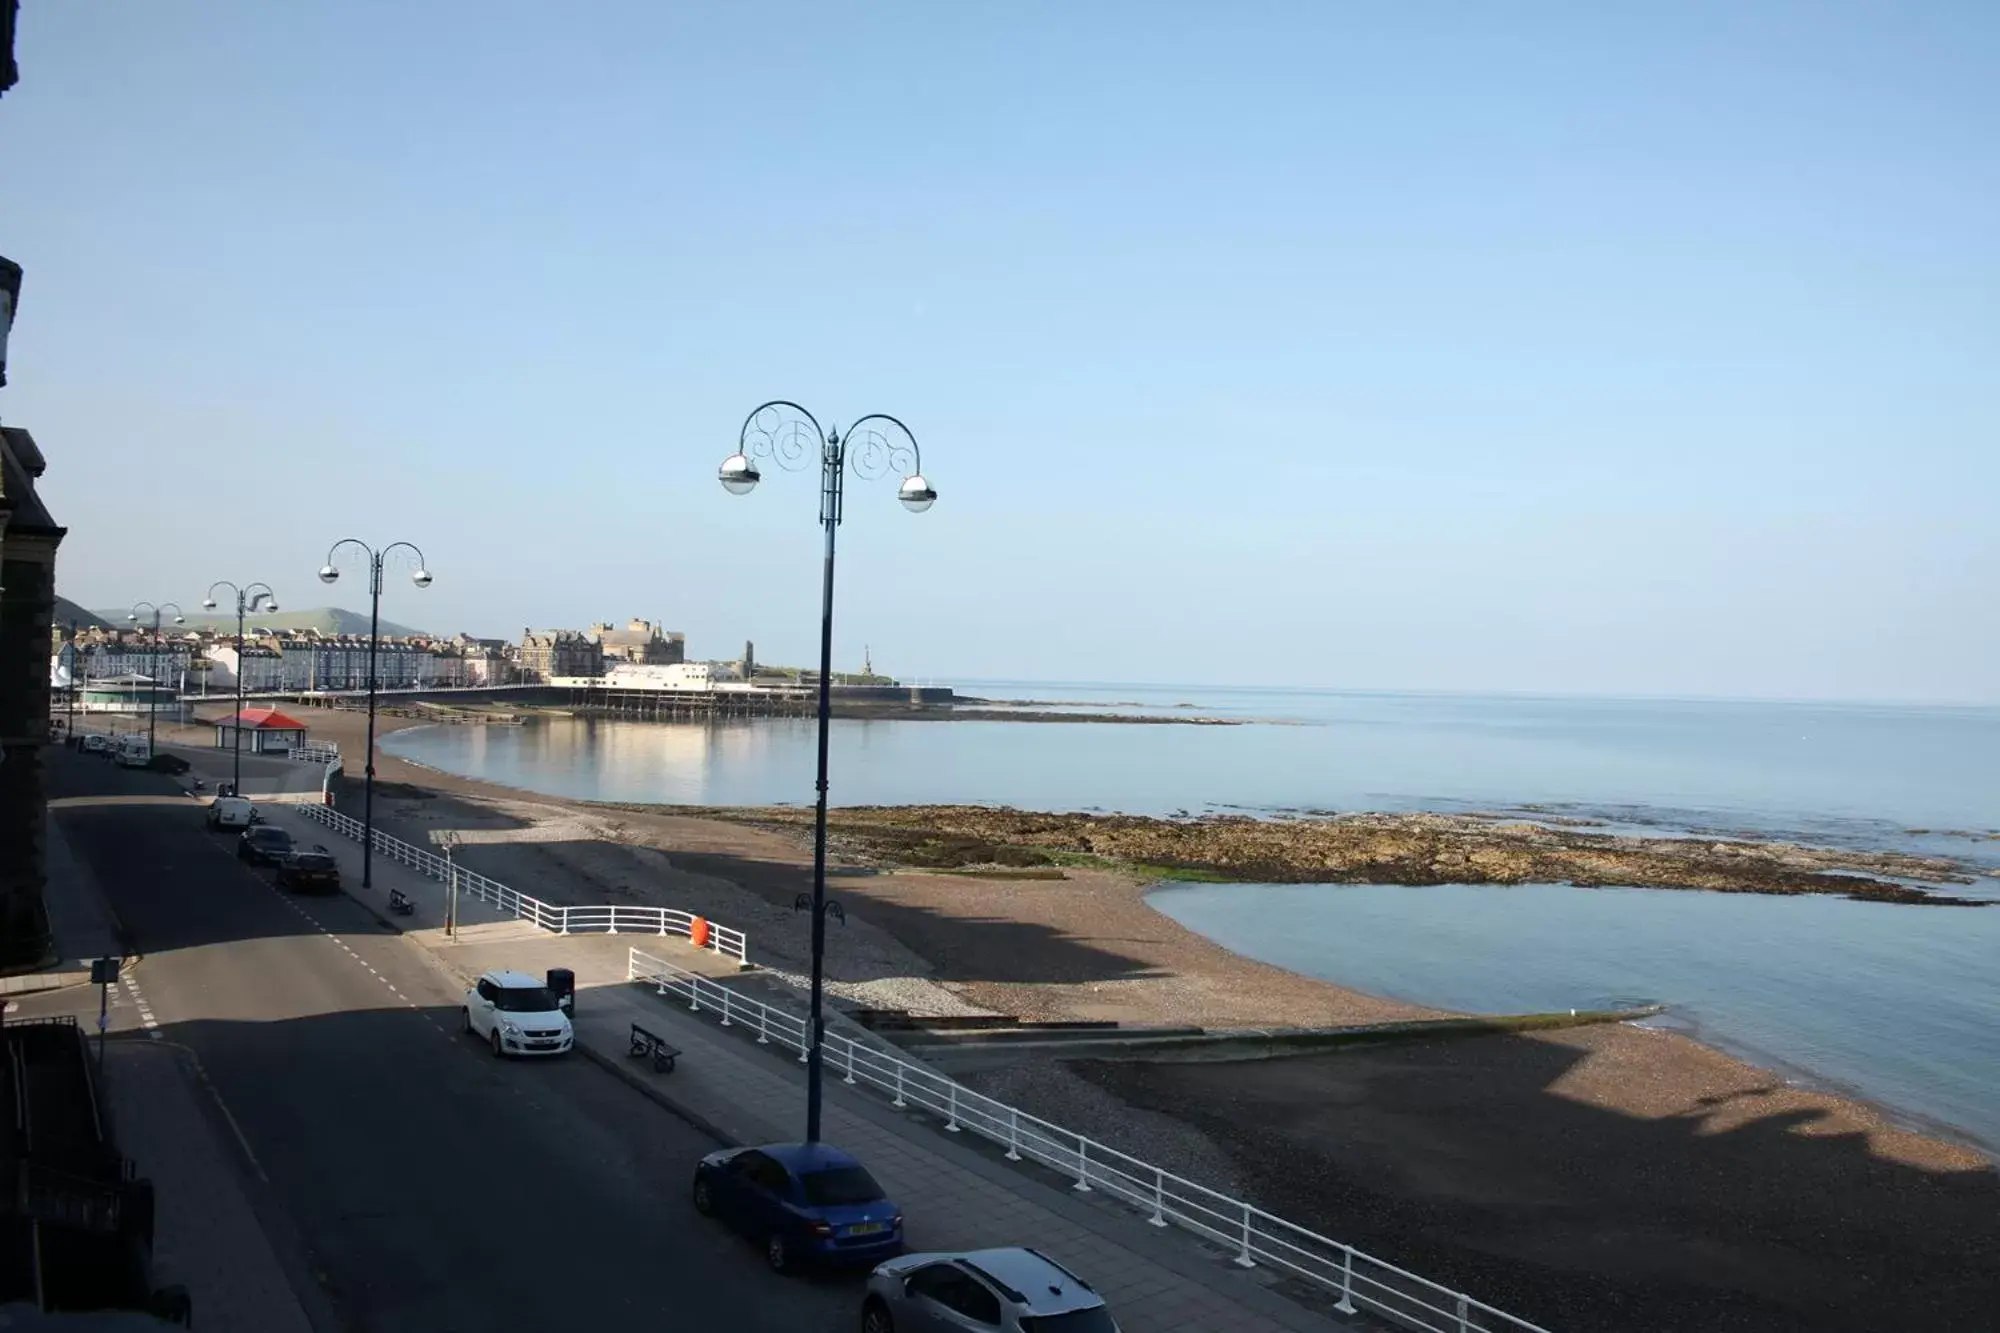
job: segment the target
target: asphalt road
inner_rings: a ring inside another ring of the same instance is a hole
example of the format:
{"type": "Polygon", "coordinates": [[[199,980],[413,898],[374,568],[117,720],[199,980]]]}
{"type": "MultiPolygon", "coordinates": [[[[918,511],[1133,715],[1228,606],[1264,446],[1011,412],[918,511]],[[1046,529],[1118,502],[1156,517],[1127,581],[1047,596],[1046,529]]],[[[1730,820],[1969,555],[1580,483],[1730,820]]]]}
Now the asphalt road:
{"type": "MultiPolygon", "coordinates": [[[[205,831],[198,806],[165,778],[59,753],[52,778],[62,831],[98,878],[143,959],[132,979],[165,1038],[193,1049],[242,1148],[251,1186],[282,1215],[273,1236],[325,1292],[307,1308],[336,1329],[388,1333],[537,1328],[812,1331],[856,1326],[860,1280],[779,1278],[764,1268],[759,1251],[693,1214],[686,1192],[693,1161],[716,1145],[584,1059],[502,1063],[458,1029],[461,988],[422,949],[385,930],[347,897],[295,899],[234,859],[231,841],[205,831]]],[[[128,1002],[114,1026],[140,1022],[139,1008],[128,1002]]]]}

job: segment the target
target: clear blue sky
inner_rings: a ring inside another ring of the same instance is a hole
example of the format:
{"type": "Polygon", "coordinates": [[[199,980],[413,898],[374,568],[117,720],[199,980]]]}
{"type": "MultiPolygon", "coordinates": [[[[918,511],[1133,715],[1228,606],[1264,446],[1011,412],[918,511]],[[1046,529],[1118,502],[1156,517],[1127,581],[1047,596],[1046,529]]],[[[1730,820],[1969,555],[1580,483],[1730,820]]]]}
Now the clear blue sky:
{"type": "Polygon", "coordinates": [[[818,539],[812,478],[788,475],[733,500],[712,479],[749,406],[793,396],[830,421],[892,411],[916,428],[941,503],[912,519],[887,484],[850,490],[837,619],[837,657],[903,674],[1708,695],[2000,700],[2000,4],[1781,3],[747,3],[239,0],[184,5],[26,0],[18,88],[0,101],[0,248],[28,269],[0,419],[33,429],[51,461],[45,492],[70,529],[60,587],[85,604],[199,598],[212,578],[267,579],[296,608],[329,600],[312,576],[333,537],[414,538],[428,551],[435,587],[391,586],[384,615],[448,632],[662,616],[701,655],[804,661],[817,643],[818,539]]]}

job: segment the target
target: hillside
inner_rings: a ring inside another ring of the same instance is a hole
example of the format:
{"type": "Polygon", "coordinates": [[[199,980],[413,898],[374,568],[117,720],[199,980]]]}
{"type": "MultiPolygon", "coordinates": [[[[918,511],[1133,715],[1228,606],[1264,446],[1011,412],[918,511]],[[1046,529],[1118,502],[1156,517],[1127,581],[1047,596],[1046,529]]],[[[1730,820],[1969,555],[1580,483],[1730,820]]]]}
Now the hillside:
{"type": "MultiPolygon", "coordinates": [[[[307,610],[254,613],[246,619],[246,630],[269,629],[290,631],[317,630],[323,634],[368,634],[369,622],[367,615],[340,608],[324,607],[307,610]]],[[[205,628],[233,633],[236,625],[233,609],[203,612],[196,603],[186,614],[186,628],[205,628]]],[[[397,637],[426,633],[383,619],[379,628],[382,636],[397,637]]],[[[126,612],[97,612],[99,618],[126,624],[126,612]]]]}
{"type": "Polygon", "coordinates": [[[106,619],[58,595],[54,600],[54,607],[51,617],[52,624],[65,628],[73,622],[81,629],[111,627],[106,619]]]}

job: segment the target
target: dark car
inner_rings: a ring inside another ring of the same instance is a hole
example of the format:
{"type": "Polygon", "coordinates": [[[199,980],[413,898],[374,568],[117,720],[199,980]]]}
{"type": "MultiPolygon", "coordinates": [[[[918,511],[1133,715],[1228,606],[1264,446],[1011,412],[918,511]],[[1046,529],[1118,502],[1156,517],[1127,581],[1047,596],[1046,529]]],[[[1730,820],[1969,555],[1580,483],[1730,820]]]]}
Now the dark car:
{"type": "Polygon", "coordinates": [[[276,882],[279,887],[302,892],[337,892],[341,886],[337,861],[322,845],[315,845],[310,851],[295,850],[278,861],[276,882]]]}
{"type": "Polygon", "coordinates": [[[691,1197],[698,1212],[714,1216],[763,1245],[772,1269],[782,1272],[801,1266],[873,1265],[902,1251],[903,1215],[868,1172],[852,1155],[823,1143],[797,1143],[725,1150],[704,1157],[695,1170],[691,1197]]]}
{"type": "Polygon", "coordinates": [[[163,752],[156,753],[148,760],[146,767],[151,770],[175,775],[186,774],[192,765],[187,760],[179,756],[163,752]]]}
{"type": "Polygon", "coordinates": [[[246,829],[239,839],[237,850],[239,859],[255,864],[279,864],[294,851],[295,845],[292,836],[281,828],[259,824],[246,829]]]}

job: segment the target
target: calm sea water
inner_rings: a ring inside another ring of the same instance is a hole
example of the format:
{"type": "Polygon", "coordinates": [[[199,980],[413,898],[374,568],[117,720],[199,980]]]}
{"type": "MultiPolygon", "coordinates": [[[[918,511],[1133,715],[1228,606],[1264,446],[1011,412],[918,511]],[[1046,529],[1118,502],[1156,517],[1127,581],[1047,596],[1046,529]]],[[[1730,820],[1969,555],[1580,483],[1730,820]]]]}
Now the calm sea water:
{"type": "MultiPolygon", "coordinates": [[[[968,693],[1058,707],[1239,721],[1239,726],[837,720],[832,733],[831,792],[834,804],[968,803],[1149,813],[1522,809],[1661,834],[1786,836],[1826,845],[1941,852],[1999,871],[2000,798],[2000,709],[1423,695],[970,681],[968,693]]],[[[1713,1042],[1797,1068],[2000,1145],[2000,992],[2000,909],[1944,909],[1696,893],[1483,887],[1206,886],[1160,893],[1159,906],[1231,948],[1343,984],[1441,1006],[1485,1011],[1581,1007],[1614,997],[1661,1000],[1713,1042]]],[[[700,804],[811,803],[815,724],[806,718],[701,725],[562,719],[518,728],[430,727],[391,734],[384,749],[442,770],[570,798],[700,804]]],[[[1985,878],[1953,892],[2000,899],[2000,880],[1985,878]]]]}
{"type": "Polygon", "coordinates": [[[1559,885],[1491,886],[1198,885],[1157,890],[1149,900],[1168,916],[1240,953],[1363,990],[1443,1007],[1490,1012],[1558,1010],[1640,1001],[1670,1004],[1670,1024],[1754,1061],[1861,1094],[1923,1121],[1953,1128],[1995,1154],[2000,1150],[2000,909],[1919,908],[1842,900],[1631,889],[1582,889],[1559,885]]]}

